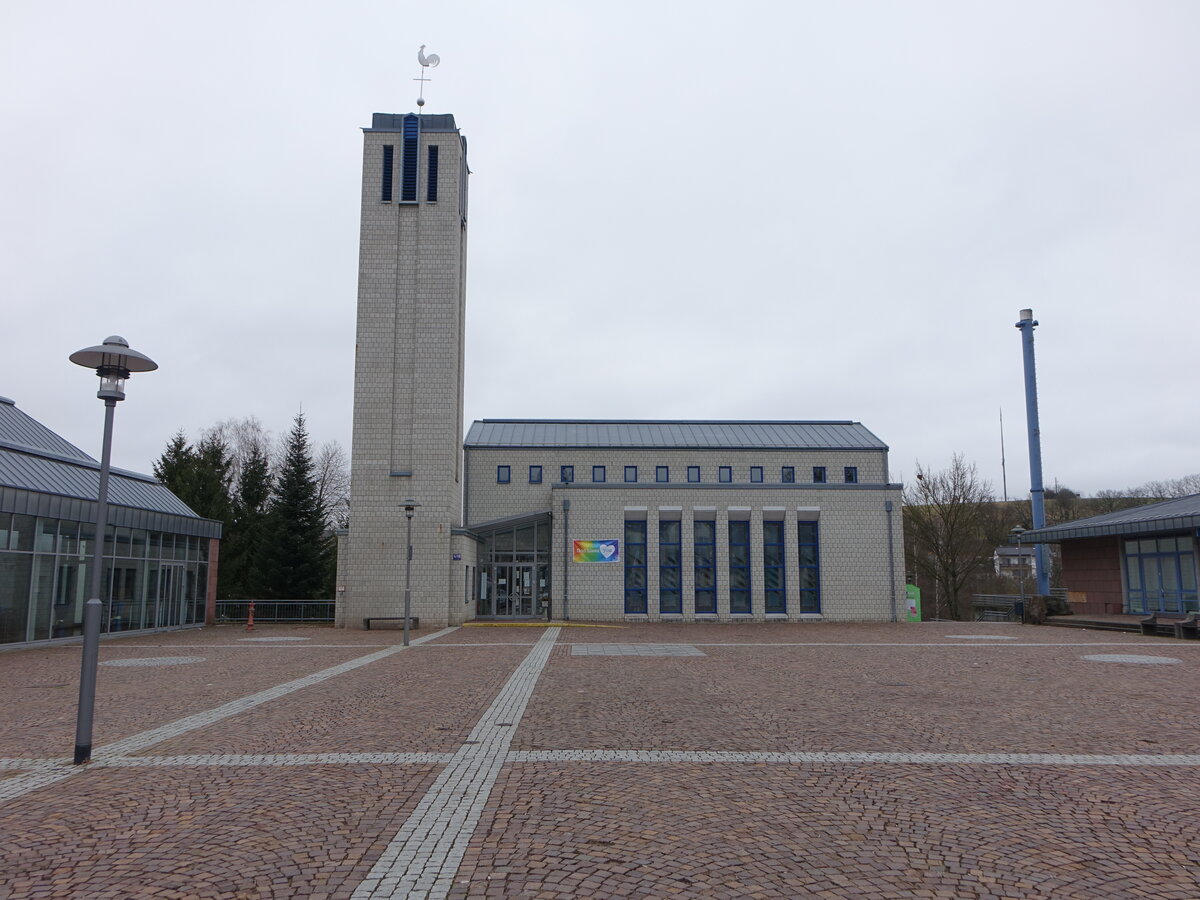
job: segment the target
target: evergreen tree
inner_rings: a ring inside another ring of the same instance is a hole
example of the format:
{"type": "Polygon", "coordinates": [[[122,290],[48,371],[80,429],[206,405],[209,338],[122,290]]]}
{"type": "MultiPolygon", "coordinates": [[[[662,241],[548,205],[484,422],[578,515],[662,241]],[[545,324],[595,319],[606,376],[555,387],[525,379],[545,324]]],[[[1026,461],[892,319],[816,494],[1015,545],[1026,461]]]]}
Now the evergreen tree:
{"type": "Polygon", "coordinates": [[[267,519],[268,529],[263,543],[262,568],[265,581],[261,596],[274,599],[312,599],[320,597],[327,550],[323,537],[326,513],[321,504],[303,413],[296,415],[293,427],[287,438],[283,456],[272,490],[267,519]]]}
{"type": "Polygon", "coordinates": [[[154,475],[181,500],[200,516],[228,523],[231,517],[230,484],[231,459],[227,445],[220,435],[208,435],[194,447],[188,443],[184,432],[180,430],[173,437],[159,459],[153,466],[154,475]]]}
{"type": "Polygon", "coordinates": [[[256,599],[263,596],[264,584],[262,565],[265,538],[268,528],[268,505],[271,495],[271,477],[266,449],[257,441],[246,449],[242,459],[235,497],[232,504],[232,520],[225,534],[219,576],[218,592],[223,599],[256,599]]]}

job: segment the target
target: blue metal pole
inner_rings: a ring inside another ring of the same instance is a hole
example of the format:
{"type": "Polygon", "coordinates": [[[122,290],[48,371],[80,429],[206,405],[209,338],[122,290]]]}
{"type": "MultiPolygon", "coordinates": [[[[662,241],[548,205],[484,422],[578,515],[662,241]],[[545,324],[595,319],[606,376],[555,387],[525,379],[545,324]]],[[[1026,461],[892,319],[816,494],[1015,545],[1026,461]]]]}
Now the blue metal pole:
{"type": "MultiPolygon", "coordinates": [[[[1036,380],[1036,368],[1034,350],[1034,328],[1039,324],[1033,317],[1031,309],[1022,309],[1020,313],[1020,320],[1016,325],[1022,334],[1025,393],[1027,417],[1031,485],[1032,529],[1045,527],[1044,493],[1036,380]]],[[[1037,591],[1040,596],[1049,595],[1049,570],[1046,546],[1040,543],[1035,545],[1037,591]]]]}

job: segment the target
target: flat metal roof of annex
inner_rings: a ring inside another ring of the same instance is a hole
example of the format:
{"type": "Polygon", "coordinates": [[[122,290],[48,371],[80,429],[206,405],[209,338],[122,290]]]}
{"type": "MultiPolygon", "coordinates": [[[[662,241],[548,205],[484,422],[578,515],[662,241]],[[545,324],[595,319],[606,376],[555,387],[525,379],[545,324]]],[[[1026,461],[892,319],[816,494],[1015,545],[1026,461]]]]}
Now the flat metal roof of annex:
{"type": "Polygon", "coordinates": [[[467,448],[593,448],[624,449],[725,449],[770,450],[863,450],[888,451],[888,446],[860,423],[847,420],[815,421],[755,420],[626,420],[484,419],[473,422],[463,445],[467,448]]]}
{"type": "Polygon", "coordinates": [[[1021,536],[1022,543],[1056,543],[1066,540],[1094,537],[1129,536],[1200,529],[1200,493],[1167,500],[1024,532],[1021,536]]]}

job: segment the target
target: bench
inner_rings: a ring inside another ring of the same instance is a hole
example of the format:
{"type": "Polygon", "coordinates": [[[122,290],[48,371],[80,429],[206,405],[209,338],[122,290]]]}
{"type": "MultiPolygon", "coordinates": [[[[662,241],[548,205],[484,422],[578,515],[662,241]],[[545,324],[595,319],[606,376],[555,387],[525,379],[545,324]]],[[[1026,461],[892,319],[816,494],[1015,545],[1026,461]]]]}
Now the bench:
{"type": "Polygon", "coordinates": [[[1174,636],[1179,639],[1200,639],[1200,621],[1197,620],[1198,612],[1191,612],[1185,619],[1177,621],[1173,623],[1174,631],[1174,636]]]}
{"type": "Polygon", "coordinates": [[[1140,624],[1141,630],[1141,634],[1145,636],[1154,636],[1158,634],[1158,628],[1157,615],[1152,613],[1148,618],[1141,620],[1140,624]]]}
{"type": "MultiPolygon", "coordinates": [[[[402,627],[405,616],[394,616],[380,617],[363,617],[363,626],[365,630],[371,630],[371,622],[400,622],[402,627]]],[[[409,628],[414,629],[419,628],[419,617],[412,615],[409,619],[409,628]]]]}

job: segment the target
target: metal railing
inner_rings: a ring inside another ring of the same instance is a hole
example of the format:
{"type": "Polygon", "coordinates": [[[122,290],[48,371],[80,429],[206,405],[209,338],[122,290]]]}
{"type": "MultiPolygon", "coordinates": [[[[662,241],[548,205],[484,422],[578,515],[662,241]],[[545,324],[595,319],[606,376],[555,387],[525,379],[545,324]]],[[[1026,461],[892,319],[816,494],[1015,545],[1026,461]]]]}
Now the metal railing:
{"type": "Polygon", "coordinates": [[[971,600],[974,621],[1004,621],[1015,622],[1021,620],[1021,597],[1017,595],[1000,595],[974,594],[971,600]]]}
{"type": "MultiPolygon", "coordinates": [[[[332,623],[335,619],[335,600],[255,600],[255,621],[259,623],[332,623]]],[[[250,600],[218,600],[216,604],[216,622],[243,622],[248,620],[250,600]]]]}

